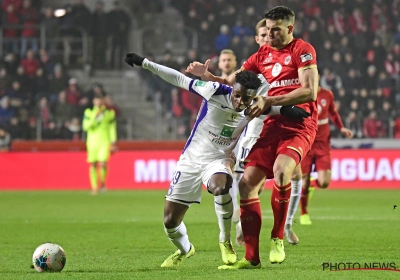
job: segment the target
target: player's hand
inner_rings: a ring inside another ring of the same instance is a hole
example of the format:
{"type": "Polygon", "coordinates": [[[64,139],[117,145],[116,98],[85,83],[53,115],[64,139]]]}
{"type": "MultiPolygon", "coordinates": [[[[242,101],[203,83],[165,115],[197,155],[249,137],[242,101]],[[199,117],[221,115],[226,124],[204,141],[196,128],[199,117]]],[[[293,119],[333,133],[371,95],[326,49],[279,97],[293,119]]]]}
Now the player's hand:
{"type": "Polygon", "coordinates": [[[190,65],[186,68],[185,72],[190,73],[196,76],[200,77],[204,75],[207,72],[210,61],[210,59],[207,59],[204,64],[201,63],[196,61],[189,64],[190,65]]]}
{"type": "Polygon", "coordinates": [[[142,66],[143,60],[146,59],[140,56],[135,53],[127,53],[125,58],[125,62],[132,67],[134,67],[134,65],[141,66],[142,66]]]}
{"type": "Polygon", "coordinates": [[[353,136],[353,132],[350,130],[344,127],[340,129],[340,131],[342,135],[343,135],[347,138],[352,138],[353,136]]]}
{"type": "Polygon", "coordinates": [[[118,149],[118,148],[115,143],[112,143],[110,147],[110,152],[111,154],[115,153],[118,149]]]}
{"type": "Polygon", "coordinates": [[[291,119],[299,120],[303,121],[306,118],[310,117],[311,115],[310,113],[299,107],[295,106],[282,106],[280,110],[280,114],[287,117],[291,119]]]}
{"type": "Polygon", "coordinates": [[[245,113],[251,117],[252,118],[258,117],[264,113],[270,106],[270,102],[271,103],[267,97],[256,96],[253,100],[253,104],[249,107],[247,108],[245,113]]]}

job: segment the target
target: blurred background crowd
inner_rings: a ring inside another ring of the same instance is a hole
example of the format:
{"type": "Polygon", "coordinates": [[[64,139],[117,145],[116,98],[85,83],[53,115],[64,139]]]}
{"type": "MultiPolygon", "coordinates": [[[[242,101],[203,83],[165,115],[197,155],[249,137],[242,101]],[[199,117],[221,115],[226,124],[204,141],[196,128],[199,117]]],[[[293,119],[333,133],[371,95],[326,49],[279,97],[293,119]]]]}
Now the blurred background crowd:
{"type": "MultiPolygon", "coordinates": [[[[115,87],[82,79],[80,73],[89,73],[90,78],[103,70],[121,75],[126,71],[133,71],[123,64],[123,55],[129,50],[140,52],[148,58],[183,72],[187,65],[194,60],[201,61],[211,58],[210,72],[220,74],[217,64],[219,52],[223,49],[231,49],[235,52],[239,65],[258,49],[254,39],[256,23],[262,18],[265,11],[277,5],[286,5],[296,11],[295,36],[311,43],[316,48],[321,86],[334,92],[337,108],[345,125],[354,132],[356,138],[400,138],[400,13],[400,0],[271,0],[267,1],[253,0],[147,0],[145,5],[140,0],[124,1],[87,1],[2,0],[1,5],[0,76],[0,127],[15,139],[82,139],[81,124],[83,111],[90,106],[94,94],[107,93],[106,105],[116,110],[120,119],[133,117],[124,101],[112,103],[121,94],[115,87]]],[[[173,87],[146,71],[139,71],[140,83],[144,85],[136,96],[144,99],[165,123],[170,139],[187,138],[202,100],[190,93],[173,87]]],[[[333,137],[341,137],[333,127],[333,137]]]]}

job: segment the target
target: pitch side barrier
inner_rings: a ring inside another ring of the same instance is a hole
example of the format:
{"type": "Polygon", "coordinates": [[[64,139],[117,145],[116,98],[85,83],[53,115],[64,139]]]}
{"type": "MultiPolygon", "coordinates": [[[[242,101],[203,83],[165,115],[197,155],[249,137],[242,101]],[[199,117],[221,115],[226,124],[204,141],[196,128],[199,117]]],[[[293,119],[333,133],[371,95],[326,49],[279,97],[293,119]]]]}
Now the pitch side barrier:
{"type": "MultiPolygon", "coordinates": [[[[14,142],[13,151],[0,154],[0,190],[38,190],[47,189],[52,190],[89,189],[88,167],[86,160],[85,146],[83,142],[73,142],[52,141],[34,143],[14,142]],[[20,171],[23,165],[23,172],[20,171]]],[[[110,157],[109,176],[107,184],[109,189],[168,189],[171,180],[184,143],[180,141],[170,142],[157,142],[146,141],[142,142],[118,142],[119,151],[110,157]]],[[[332,180],[330,188],[335,189],[400,189],[400,149],[394,148],[377,149],[373,148],[363,149],[332,149],[332,180]]]]}

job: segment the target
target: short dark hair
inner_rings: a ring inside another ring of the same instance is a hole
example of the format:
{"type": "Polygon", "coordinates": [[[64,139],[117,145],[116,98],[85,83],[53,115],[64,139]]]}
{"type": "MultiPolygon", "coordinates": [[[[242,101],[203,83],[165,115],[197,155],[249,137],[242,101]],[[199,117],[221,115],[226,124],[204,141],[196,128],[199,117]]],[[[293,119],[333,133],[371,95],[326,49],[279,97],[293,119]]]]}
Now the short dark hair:
{"type": "Polygon", "coordinates": [[[255,90],[259,88],[261,84],[261,80],[259,79],[255,73],[250,71],[244,70],[245,71],[238,72],[235,77],[236,77],[236,82],[240,84],[248,89],[253,89],[255,90]]]}
{"type": "Polygon", "coordinates": [[[287,21],[293,24],[295,20],[295,15],[294,11],[289,8],[285,6],[278,6],[268,10],[265,14],[265,19],[267,19],[275,21],[280,20],[287,21]]]}

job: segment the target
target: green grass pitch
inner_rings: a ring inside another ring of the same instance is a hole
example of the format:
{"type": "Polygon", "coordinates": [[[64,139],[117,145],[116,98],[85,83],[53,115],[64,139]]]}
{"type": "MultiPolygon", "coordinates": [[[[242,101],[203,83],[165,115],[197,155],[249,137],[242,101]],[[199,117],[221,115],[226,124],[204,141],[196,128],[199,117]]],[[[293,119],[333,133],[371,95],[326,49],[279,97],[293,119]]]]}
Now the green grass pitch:
{"type": "MultiPolygon", "coordinates": [[[[87,191],[0,192],[0,279],[204,279],[391,279],[400,279],[400,272],[384,271],[347,271],[331,272],[322,270],[322,263],[356,262],[361,263],[377,262],[382,263],[394,262],[400,270],[400,190],[317,190],[310,202],[309,209],[313,223],[310,227],[299,225],[297,212],[294,229],[301,241],[298,246],[288,246],[285,240],[286,261],[280,265],[273,265],[268,262],[270,232],[272,225],[272,214],[269,201],[270,191],[264,191],[261,195],[263,218],[260,247],[262,264],[262,270],[230,271],[219,271],[216,267],[222,264],[218,244],[218,227],[211,195],[204,191],[202,204],[190,207],[185,220],[191,242],[196,246],[196,254],[190,259],[186,260],[178,270],[162,270],[159,265],[175,250],[163,231],[163,208],[165,191],[112,191],[92,197],[87,191]],[[67,258],[66,266],[61,273],[53,274],[39,273],[30,268],[32,253],[37,246],[46,242],[59,243],[65,250],[67,258]]],[[[244,248],[235,246],[240,259],[244,254],[244,248]]]]}

